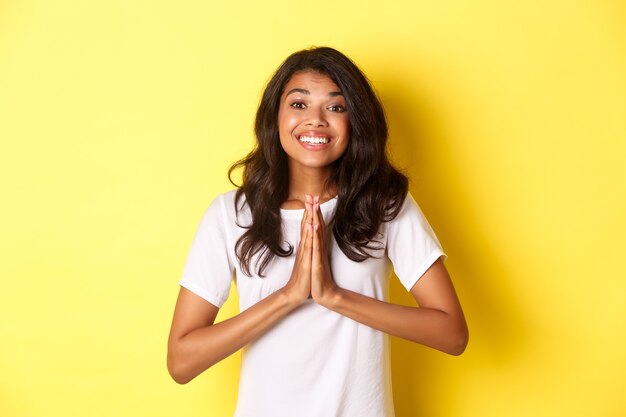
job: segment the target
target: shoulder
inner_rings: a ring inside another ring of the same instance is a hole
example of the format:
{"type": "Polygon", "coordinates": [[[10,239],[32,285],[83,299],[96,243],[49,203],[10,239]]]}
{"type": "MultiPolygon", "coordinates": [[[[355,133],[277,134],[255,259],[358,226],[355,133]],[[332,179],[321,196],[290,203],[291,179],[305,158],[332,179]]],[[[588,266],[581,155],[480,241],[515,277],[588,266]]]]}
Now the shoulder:
{"type": "Polygon", "coordinates": [[[238,200],[237,195],[237,189],[233,189],[217,195],[210,204],[206,211],[206,214],[214,218],[218,218],[225,224],[232,225],[249,222],[251,215],[250,210],[246,202],[245,195],[242,194],[238,200]]]}
{"type": "Polygon", "coordinates": [[[211,205],[219,205],[225,208],[230,209],[235,209],[237,189],[233,189],[222,193],[217,195],[212,202],[211,205]]]}
{"type": "Polygon", "coordinates": [[[400,209],[396,216],[391,220],[385,224],[387,231],[394,230],[401,230],[405,228],[416,227],[430,234],[432,229],[422,210],[417,202],[410,192],[408,192],[405,197],[400,209]]]}
{"type": "Polygon", "coordinates": [[[226,192],[219,194],[213,198],[206,209],[203,216],[203,223],[212,222],[210,223],[222,222],[229,218],[234,218],[236,215],[236,190],[231,190],[226,192]]]}
{"type": "Polygon", "coordinates": [[[238,202],[237,199],[237,189],[234,189],[221,193],[214,197],[209,206],[210,207],[214,206],[218,206],[224,209],[229,212],[233,212],[237,210],[237,209],[241,210],[247,206],[245,202],[245,195],[242,195],[238,202]]]}
{"type": "Polygon", "coordinates": [[[414,216],[417,214],[422,214],[420,209],[416,201],[410,192],[407,192],[401,204],[396,216],[387,223],[392,223],[401,221],[406,218],[414,216]]]}

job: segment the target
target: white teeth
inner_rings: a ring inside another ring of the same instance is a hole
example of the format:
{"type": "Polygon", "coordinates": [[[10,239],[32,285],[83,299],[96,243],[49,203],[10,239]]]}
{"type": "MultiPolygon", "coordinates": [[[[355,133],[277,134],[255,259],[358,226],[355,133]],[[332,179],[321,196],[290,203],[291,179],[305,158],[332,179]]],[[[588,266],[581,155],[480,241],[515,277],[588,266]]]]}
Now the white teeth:
{"type": "Polygon", "coordinates": [[[326,137],[321,137],[303,136],[299,136],[299,141],[311,144],[324,144],[328,143],[330,139],[326,137]]]}

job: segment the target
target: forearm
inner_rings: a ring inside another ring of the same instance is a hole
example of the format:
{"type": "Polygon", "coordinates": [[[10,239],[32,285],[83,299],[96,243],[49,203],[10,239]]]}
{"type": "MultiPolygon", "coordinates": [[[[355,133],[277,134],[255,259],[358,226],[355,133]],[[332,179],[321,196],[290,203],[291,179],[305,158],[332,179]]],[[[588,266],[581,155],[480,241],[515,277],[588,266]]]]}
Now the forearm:
{"type": "Polygon", "coordinates": [[[413,307],[393,304],[382,301],[348,290],[339,288],[333,297],[324,304],[327,308],[361,323],[394,336],[400,337],[456,356],[463,352],[467,343],[468,335],[466,324],[462,314],[454,314],[433,308],[413,307]]]}
{"type": "Polygon", "coordinates": [[[213,365],[235,352],[264,334],[298,305],[297,301],[292,299],[285,291],[279,290],[239,314],[221,322],[198,328],[170,342],[168,354],[168,365],[173,378],[180,383],[186,383],[213,365]]]}

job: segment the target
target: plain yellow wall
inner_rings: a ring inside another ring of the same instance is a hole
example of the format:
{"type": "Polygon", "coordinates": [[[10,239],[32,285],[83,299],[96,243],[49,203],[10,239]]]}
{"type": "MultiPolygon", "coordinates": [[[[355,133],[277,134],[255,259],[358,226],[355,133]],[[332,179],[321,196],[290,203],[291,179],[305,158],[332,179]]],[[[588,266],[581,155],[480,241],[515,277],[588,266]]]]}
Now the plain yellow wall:
{"type": "MultiPolygon", "coordinates": [[[[228,164],[243,155],[252,145],[252,122],[262,87],[278,64],[292,51],[313,45],[329,45],[344,51],[363,68],[380,94],[390,119],[392,158],[412,176],[411,189],[441,239],[470,326],[471,338],[466,354],[456,358],[399,340],[392,340],[395,398],[398,417],[626,416],[623,392],[626,381],[626,270],[624,263],[626,227],[626,4],[622,1],[426,1],[372,2],[354,0],[305,2],[115,1],[9,1],[0,2],[0,169],[2,201],[0,208],[0,415],[4,417],[137,416],[230,416],[234,410],[239,356],[235,354],[186,386],[175,385],[165,368],[166,339],[183,264],[200,217],[213,196],[230,188],[225,175],[228,164]]],[[[412,303],[396,282],[391,290],[395,302],[412,303]]],[[[234,295],[220,317],[237,312],[234,295]]]]}

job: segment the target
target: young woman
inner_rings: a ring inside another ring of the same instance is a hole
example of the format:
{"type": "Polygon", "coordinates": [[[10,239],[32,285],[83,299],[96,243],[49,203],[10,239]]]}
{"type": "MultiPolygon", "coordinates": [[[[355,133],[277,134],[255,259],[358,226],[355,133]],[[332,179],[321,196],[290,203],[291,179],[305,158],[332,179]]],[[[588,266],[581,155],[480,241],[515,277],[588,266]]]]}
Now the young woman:
{"type": "Polygon", "coordinates": [[[243,184],[236,190],[218,196],[204,213],[186,262],[168,344],[168,370],[176,382],[185,383],[237,350],[244,348],[236,417],[389,417],[394,415],[390,383],[387,333],[455,355],[463,353],[469,336],[459,301],[443,262],[445,257],[438,240],[408,190],[407,178],[393,168],[386,156],[387,127],[382,107],[362,72],[347,57],[334,49],[323,47],[300,51],[287,58],[266,86],[256,117],[257,148],[230,169],[243,168],[243,184]],[[420,307],[389,304],[387,288],[392,269],[420,307]],[[216,324],[215,317],[228,296],[233,275],[239,292],[240,314],[216,324]]]}

